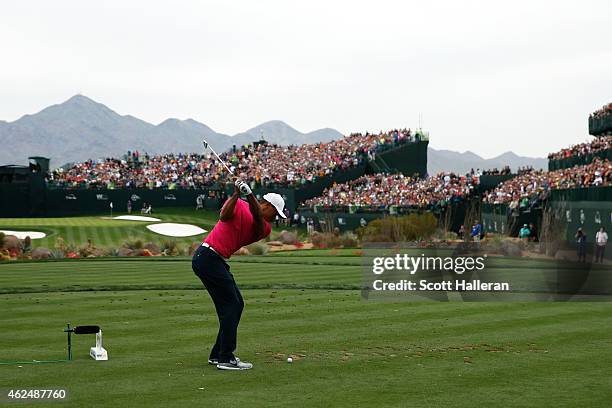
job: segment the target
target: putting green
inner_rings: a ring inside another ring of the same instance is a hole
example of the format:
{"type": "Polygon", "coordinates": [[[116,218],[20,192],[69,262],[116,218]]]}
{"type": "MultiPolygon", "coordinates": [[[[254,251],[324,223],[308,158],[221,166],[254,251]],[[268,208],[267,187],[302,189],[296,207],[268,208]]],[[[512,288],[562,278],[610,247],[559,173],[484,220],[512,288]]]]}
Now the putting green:
{"type": "MultiPolygon", "coordinates": [[[[110,361],[96,363],[87,356],[94,336],[74,336],[74,362],[0,367],[1,387],[43,387],[67,388],[71,406],[152,406],[167,407],[206,406],[233,407],[243,405],[259,407],[312,406],[414,406],[449,407],[504,406],[608,407],[612,392],[608,371],[612,363],[612,306],[608,303],[420,303],[363,301],[354,287],[360,282],[359,258],[348,251],[323,251],[236,258],[230,265],[247,303],[240,328],[238,355],[256,365],[250,372],[221,372],[206,364],[207,351],[216,334],[217,320],[211,301],[190,268],[189,259],[93,260],[0,264],[1,360],[65,358],[64,324],[101,324],[110,361]],[[294,364],[285,363],[288,355],[294,356],[294,364]]],[[[42,406],[40,402],[19,406],[42,406]]],[[[537,269],[542,261],[530,264],[537,269]]]]}

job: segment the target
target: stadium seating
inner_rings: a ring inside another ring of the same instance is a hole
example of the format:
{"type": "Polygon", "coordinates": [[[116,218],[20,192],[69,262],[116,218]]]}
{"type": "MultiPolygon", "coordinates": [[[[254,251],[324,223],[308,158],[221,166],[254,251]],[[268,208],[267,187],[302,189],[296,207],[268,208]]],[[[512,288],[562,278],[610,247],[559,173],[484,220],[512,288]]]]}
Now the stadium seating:
{"type": "Polygon", "coordinates": [[[348,206],[384,208],[390,206],[422,208],[442,207],[453,201],[459,201],[473,193],[479,178],[475,175],[457,175],[453,173],[440,173],[435,176],[422,179],[416,179],[400,174],[391,174],[380,173],[372,175],[366,175],[355,180],[333,186],[325,191],[321,196],[308,200],[304,204],[308,206],[315,206],[331,210],[335,207],[348,206]]]}
{"type": "MultiPolygon", "coordinates": [[[[222,154],[222,159],[229,163],[234,173],[250,183],[255,187],[270,187],[275,186],[294,187],[313,182],[319,178],[333,173],[338,170],[357,166],[368,160],[374,160],[377,154],[397,145],[418,141],[420,136],[412,133],[410,129],[399,129],[377,133],[354,133],[341,139],[325,143],[284,146],[269,144],[248,145],[222,154]]],[[[207,187],[226,180],[228,175],[221,165],[210,155],[190,154],[174,154],[152,155],[130,152],[121,159],[112,158],[96,161],[92,160],[74,164],[68,169],[58,169],[50,173],[47,179],[49,187],[62,188],[94,188],[98,189],[141,188],[186,189],[207,187]]]]}

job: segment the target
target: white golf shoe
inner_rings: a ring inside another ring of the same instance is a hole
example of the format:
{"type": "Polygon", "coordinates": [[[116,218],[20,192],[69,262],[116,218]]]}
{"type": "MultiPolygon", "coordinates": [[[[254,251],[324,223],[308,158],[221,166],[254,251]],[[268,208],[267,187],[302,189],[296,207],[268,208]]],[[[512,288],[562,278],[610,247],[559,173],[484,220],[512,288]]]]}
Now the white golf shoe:
{"type": "Polygon", "coordinates": [[[235,359],[230,361],[230,362],[223,363],[219,362],[217,365],[217,368],[223,370],[247,370],[252,368],[253,364],[246,362],[244,362],[240,361],[240,359],[236,357],[235,359]]]}

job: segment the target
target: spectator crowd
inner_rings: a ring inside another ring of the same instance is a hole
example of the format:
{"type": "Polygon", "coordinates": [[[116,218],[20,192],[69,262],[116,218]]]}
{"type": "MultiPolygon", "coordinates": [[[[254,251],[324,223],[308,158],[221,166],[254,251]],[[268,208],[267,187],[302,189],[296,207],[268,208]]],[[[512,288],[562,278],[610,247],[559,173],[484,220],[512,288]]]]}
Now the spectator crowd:
{"type": "MultiPolygon", "coordinates": [[[[501,170],[497,168],[490,169],[482,171],[482,175],[507,175],[511,174],[511,171],[510,166],[506,165],[501,170]]],[[[474,172],[472,168],[472,173],[474,172]]]]}
{"type": "Polygon", "coordinates": [[[589,164],[551,171],[530,171],[517,176],[502,183],[492,191],[485,193],[482,201],[492,204],[509,203],[523,206],[525,202],[535,199],[540,200],[546,198],[550,190],[606,186],[612,185],[612,162],[605,159],[595,158],[593,162],[589,164]]]}
{"type": "Polygon", "coordinates": [[[568,148],[562,149],[560,151],[552,153],[548,155],[548,160],[557,160],[566,159],[572,157],[581,157],[607,150],[612,149],[612,136],[603,136],[595,138],[589,142],[573,145],[568,148]]]}
{"type": "Polygon", "coordinates": [[[594,112],[589,116],[592,118],[597,118],[597,119],[605,117],[612,115],[612,102],[611,102],[600,109],[594,112]]]}
{"type": "MultiPolygon", "coordinates": [[[[389,131],[376,133],[355,133],[334,141],[323,143],[283,146],[272,144],[255,144],[232,149],[222,154],[221,158],[227,162],[234,174],[239,176],[253,187],[296,186],[307,183],[340,170],[357,166],[374,157],[376,153],[407,142],[419,141],[420,135],[412,133],[410,129],[396,129],[389,131]]],[[[66,169],[58,169],[50,173],[47,178],[49,185],[61,188],[98,188],[102,189],[133,188],[146,188],[183,189],[207,187],[224,182],[228,176],[227,171],[211,155],[193,154],[184,154],[142,155],[138,152],[129,152],[122,159],[110,158],[96,161],[92,160],[74,164],[66,169]]]]}
{"type": "Polygon", "coordinates": [[[446,206],[449,202],[460,200],[467,196],[472,194],[473,190],[478,183],[478,178],[471,175],[457,175],[453,173],[440,173],[435,176],[422,179],[416,179],[400,174],[391,174],[380,173],[372,175],[366,175],[342,184],[336,184],[325,190],[322,195],[305,201],[305,206],[318,206],[326,208],[352,205],[358,207],[385,208],[390,206],[428,208],[446,206]]]}

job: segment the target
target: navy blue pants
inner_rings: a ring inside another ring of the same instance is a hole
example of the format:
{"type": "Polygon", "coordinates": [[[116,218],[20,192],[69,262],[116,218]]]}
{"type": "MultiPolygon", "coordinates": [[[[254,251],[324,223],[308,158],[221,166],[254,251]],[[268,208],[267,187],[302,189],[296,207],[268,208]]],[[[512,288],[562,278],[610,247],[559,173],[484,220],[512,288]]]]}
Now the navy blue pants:
{"type": "Polygon", "coordinates": [[[192,261],[192,269],[202,282],[213,300],[219,321],[219,329],[215,343],[210,353],[209,359],[217,359],[221,362],[228,362],[233,359],[237,340],[237,330],[244,306],[244,301],[227,264],[224,259],[209,248],[200,246],[194,254],[192,261]]]}

